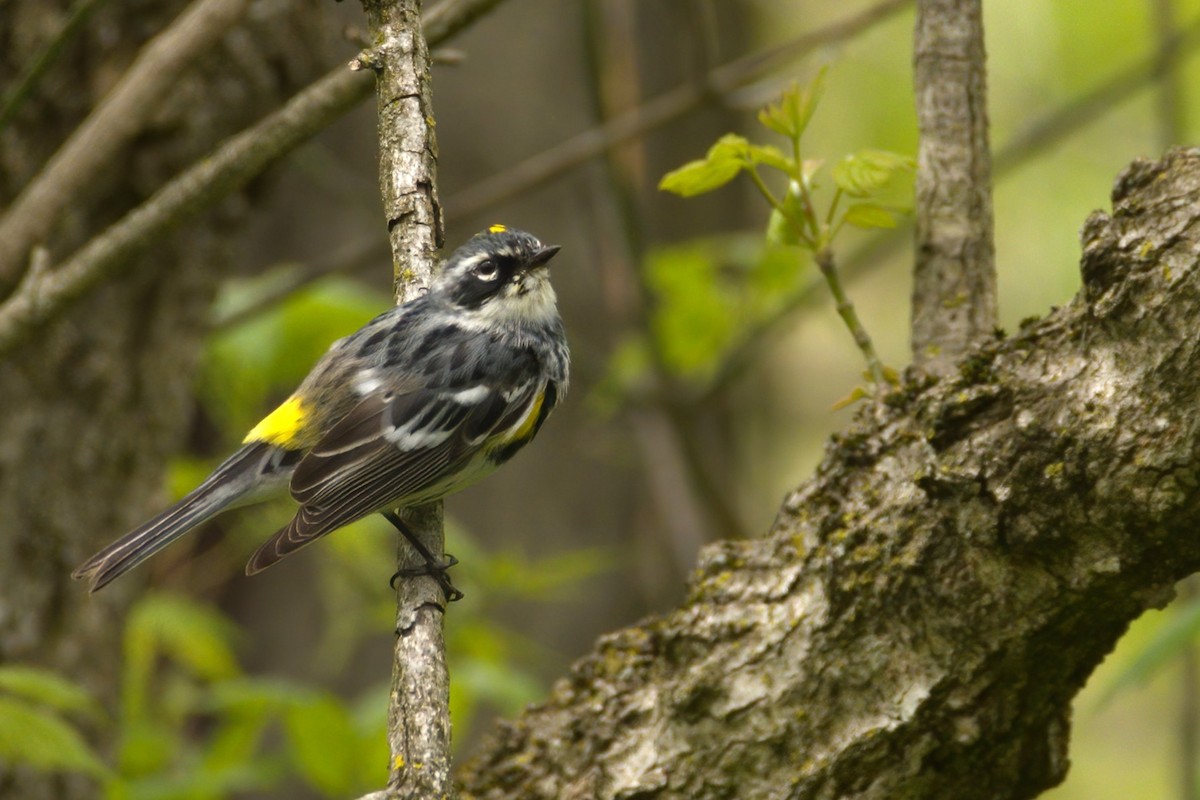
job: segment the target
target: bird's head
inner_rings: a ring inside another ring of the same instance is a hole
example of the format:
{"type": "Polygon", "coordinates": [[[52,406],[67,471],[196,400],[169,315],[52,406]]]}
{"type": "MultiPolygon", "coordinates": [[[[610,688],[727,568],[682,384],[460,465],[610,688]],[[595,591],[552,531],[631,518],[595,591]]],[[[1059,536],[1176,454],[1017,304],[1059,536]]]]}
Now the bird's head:
{"type": "Polygon", "coordinates": [[[452,253],[446,261],[431,290],[449,303],[475,315],[499,322],[544,322],[556,315],[556,297],[549,281],[547,264],[560,248],[556,245],[545,245],[531,234],[501,225],[493,225],[467,242],[452,253]]]}

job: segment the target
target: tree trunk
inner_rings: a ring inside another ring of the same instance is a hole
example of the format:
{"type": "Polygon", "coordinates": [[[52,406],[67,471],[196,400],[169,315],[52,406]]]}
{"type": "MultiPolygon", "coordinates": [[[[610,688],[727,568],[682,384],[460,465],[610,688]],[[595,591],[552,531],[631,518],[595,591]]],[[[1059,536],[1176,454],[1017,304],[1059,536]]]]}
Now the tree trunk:
{"type": "Polygon", "coordinates": [[[1116,182],[1113,214],[1095,213],[1084,228],[1083,290],[1072,303],[1009,338],[986,341],[940,382],[915,375],[889,397],[882,418],[864,412],[851,431],[836,437],[816,475],[787,498],[769,537],[708,547],[683,607],[602,639],[541,706],[499,729],[485,751],[463,772],[464,795],[479,798],[1027,798],[1060,782],[1066,774],[1070,701],[1133,618],[1168,601],[1174,582],[1200,568],[1200,543],[1193,523],[1200,508],[1200,481],[1193,466],[1200,446],[1200,344],[1195,336],[1200,301],[1200,150],[1175,151],[1159,163],[1137,162],[1116,182]]]}
{"type": "MultiPolygon", "coordinates": [[[[120,684],[116,679],[118,647],[99,644],[115,637],[133,580],[93,598],[69,578],[70,570],[102,543],[129,528],[160,502],[164,461],[181,437],[188,415],[191,379],[207,324],[209,303],[230,259],[226,241],[247,201],[243,197],[181,231],[126,269],[122,279],[104,287],[0,362],[3,413],[0,417],[0,625],[0,663],[21,662],[48,666],[85,679],[102,698],[120,684]]],[[[180,78],[130,146],[74,200],[45,243],[55,259],[67,254],[146,197],[166,179],[317,74],[325,49],[320,14],[298,12],[285,4],[241,24],[180,78]]],[[[145,41],[175,16],[185,3],[109,3],[66,47],[0,140],[0,206],[6,208],[125,69],[145,41]]],[[[11,86],[18,71],[33,60],[63,23],[67,3],[15,0],[0,7],[0,86],[11,86]]],[[[94,797],[92,782],[20,770],[0,772],[0,796],[32,800],[94,797]]]]}

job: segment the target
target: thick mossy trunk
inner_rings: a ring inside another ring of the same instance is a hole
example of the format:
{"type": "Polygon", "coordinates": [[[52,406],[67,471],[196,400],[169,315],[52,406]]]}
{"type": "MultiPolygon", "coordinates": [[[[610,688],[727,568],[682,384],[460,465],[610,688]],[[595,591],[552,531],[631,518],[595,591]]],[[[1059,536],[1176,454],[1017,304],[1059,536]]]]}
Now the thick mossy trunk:
{"type": "Polygon", "coordinates": [[[1070,305],[1006,338],[986,343],[960,363],[957,374],[940,381],[911,377],[880,415],[865,412],[851,431],[835,438],[816,475],[787,498],[769,537],[708,547],[686,605],[603,639],[541,705],[502,729],[462,777],[466,796],[478,798],[942,798],[957,800],[1033,797],[1065,777],[1071,700],[1132,619],[1171,598],[1173,583],[1200,568],[1200,485],[1195,466],[1200,443],[1200,189],[1200,150],[1176,151],[1159,163],[1137,162],[1116,182],[1112,214],[1095,213],[1083,230],[1083,290],[1070,305]]]}

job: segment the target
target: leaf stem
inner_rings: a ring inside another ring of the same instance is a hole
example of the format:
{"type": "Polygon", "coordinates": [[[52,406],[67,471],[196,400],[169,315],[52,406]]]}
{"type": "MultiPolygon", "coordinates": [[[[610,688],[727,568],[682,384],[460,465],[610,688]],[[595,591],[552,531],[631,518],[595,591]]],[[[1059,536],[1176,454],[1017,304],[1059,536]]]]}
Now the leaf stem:
{"type": "Polygon", "coordinates": [[[882,392],[888,384],[884,372],[883,366],[876,353],[871,339],[858,317],[853,304],[846,295],[836,268],[833,250],[825,245],[815,252],[815,260],[836,302],[836,310],[846,325],[866,360],[872,379],[876,386],[877,393],[882,392]]]}
{"type": "Polygon", "coordinates": [[[806,220],[793,218],[785,204],[777,199],[758,173],[756,166],[750,165],[745,169],[760,192],[771,206],[781,214],[787,222],[794,227],[799,238],[812,250],[816,247],[815,240],[805,232],[805,224],[806,220]]]}

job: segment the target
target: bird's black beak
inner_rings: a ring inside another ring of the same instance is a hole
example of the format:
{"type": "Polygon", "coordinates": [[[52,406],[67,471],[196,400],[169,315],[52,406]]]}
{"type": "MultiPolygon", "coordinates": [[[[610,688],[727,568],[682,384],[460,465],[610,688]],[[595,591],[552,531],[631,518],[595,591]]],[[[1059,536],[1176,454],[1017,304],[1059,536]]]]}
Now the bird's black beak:
{"type": "Polygon", "coordinates": [[[559,245],[547,245],[536,251],[530,261],[529,265],[529,269],[533,269],[545,267],[552,258],[558,253],[561,248],[559,245]]]}

